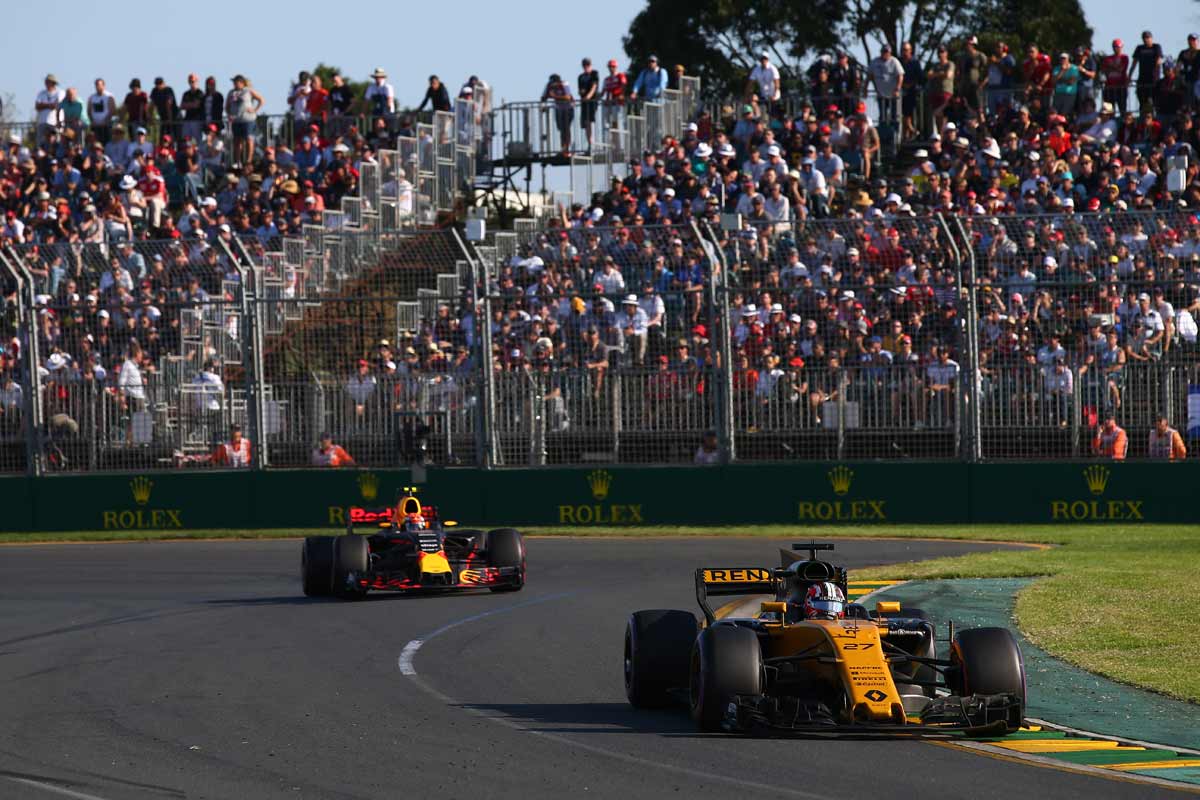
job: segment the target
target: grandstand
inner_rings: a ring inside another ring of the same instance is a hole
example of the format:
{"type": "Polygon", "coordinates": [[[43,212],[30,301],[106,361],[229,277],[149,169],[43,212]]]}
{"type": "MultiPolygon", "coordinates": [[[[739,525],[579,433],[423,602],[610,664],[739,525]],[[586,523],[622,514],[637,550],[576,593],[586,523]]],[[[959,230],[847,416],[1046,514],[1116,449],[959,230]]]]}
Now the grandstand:
{"type": "MultiPolygon", "coordinates": [[[[1195,181],[1194,64],[1180,56],[1126,116],[1116,114],[1116,87],[1096,80],[1068,106],[1035,80],[1039,64],[1014,65],[978,104],[967,90],[940,108],[920,81],[904,82],[904,112],[891,114],[870,87],[876,65],[828,75],[777,100],[705,98],[697,80],[683,76],[653,101],[598,103],[593,124],[577,100],[569,119],[553,101],[491,105],[490,91],[462,92],[450,110],[254,120],[255,161],[235,164],[233,131],[216,122],[198,138],[161,121],[114,148],[86,126],[11,127],[3,156],[5,225],[0,236],[5,301],[0,470],[34,473],[222,467],[212,455],[235,423],[253,440],[255,467],[307,467],[320,432],[330,432],[359,464],[536,465],[598,463],[690,463],[696,460],[1092,458],[1107,416],[1129,432],[1129,458],[1151,458],[1149,432],[1161,414],[1180,429],[1200,422],[1188,399],[1200,384],[1195,325],[1200,308],[1200,185],[1195,181]],[[569,191],[513,221],[510,197],[529,197],[532,168],[566,168],[569,191]],[[467,240],[461,224],[490,206],[510,227],[467,240]],[[707,433],[716,436],[717,456],[698,454],[707,433]]],[[[1084,52],[1071,58],[1094,68],[1110,57],[1084,52]]]]}

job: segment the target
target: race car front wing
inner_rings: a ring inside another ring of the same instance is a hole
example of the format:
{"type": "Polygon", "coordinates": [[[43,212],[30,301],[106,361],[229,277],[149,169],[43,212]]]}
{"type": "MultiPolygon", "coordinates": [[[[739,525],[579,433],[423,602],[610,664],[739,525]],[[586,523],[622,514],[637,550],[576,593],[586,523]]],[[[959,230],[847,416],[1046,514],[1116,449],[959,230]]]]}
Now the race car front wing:
{"type": "Polygon", "coordinates": [[[1019,697],[1009,694],[996,695],[946,696],[931,699],[919,715],[905,724],[859,722],[849,723],[839,722],[825,704],[805,701],[801,698],[758,695],[735,695],[729,703],[723,727],[730,732],[753,733],[778,733],[842,735],[893,735],[924,736],[952,733],[964,733],[968,735],[994,735],[1017,729],[1022,723],[1022,704],[1019,697]]]}
{"type": "Polygon", "coordinates": [[[465,589],[474,588],[486,588],[520,583],[521,577],[520,567],[476,567],[457,570],[457,580],[453,572],[445,573],[445,580],[436,583],[414,579],[406,573],[394,572],[377,572],[353,573],[347,577],[347,582],[362,589],[402,591],[465,589]]]}

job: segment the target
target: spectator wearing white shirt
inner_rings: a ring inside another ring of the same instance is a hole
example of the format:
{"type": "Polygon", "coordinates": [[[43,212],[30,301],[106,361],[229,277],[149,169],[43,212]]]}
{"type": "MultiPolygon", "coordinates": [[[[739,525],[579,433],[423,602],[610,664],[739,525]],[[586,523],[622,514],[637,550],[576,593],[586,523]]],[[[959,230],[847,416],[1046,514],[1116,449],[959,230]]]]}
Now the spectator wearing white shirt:
{"type": "Polygon", "coordinates": [[[791,212],[790,201],[782,192],[782,184],[777,181],[770,185],[769,195],[765,198],[764,211],[769,219],[776,224],[777,229],[781,231],[788,229],[787,223],[791,222],[791,212]]]}
{"type": "Polygon", "coordinates": [[[800,181],[804,188],[810,204],[809,209],[814,216],[820,218],[828,216],[827,182],[824,174],[814,168],[815,162],[814,158],[804,158],[801,164],[800,181]]]}
{"type": "Polygon", "coordinates": [[[746,89],[746,96],[748,100],[754,92],[756,86],[760,98],[771,107],[780,100],[781,92],[781,77],[778,68],[770,62],[770,54],[764,50],[760,55],[758,64],[751,70],[746,89]]]}
{"type": "Polygon", "coordinates": [[[49,141],[50,135],[58,130],[61,120],[60,104],[66,99],[66,92],[59,87],[57,78],[52,74],[48,74],[44,82],[45,88],[36,95],[35,103],[37,130],[36,134],[38,147],[46,147],[49,141]]]}
{"type": "Polygon", "coordinates": [[[1112,103],[1106,101],[1102,103],[1098,119],[1091,126],[1081,133],[1079,137],[1080,141],[1086,144],[1104,144],[1113,142],[1116,138],[1118,126],[1114,116],[1114,108],[1112,103]]]}
{"type": "Polygon", "coordinates": [[[893,54],[890,45],[884,43],[878,57],[870,62],[869,71],[877,92],[879,111],[879,120],[881,124],[896,122],[898,102],[905,72],[901,63],[893,54]]]}
{"type": "Polygon", "coordinates": [[[105,80],[97,78],[94,83],[95,91],[87,100],[87,111],[91,130],[96,140],[102,144],[107,144],[111,138],[111,127],[117,112],[115,97],[106,88],[105,80]]]}
{"type": "Polygon", "coordinates": [[[126,409],[131,413],[142,411],[146,405],[147,397],[145,384],[140,366],[143,351],[137,341],[130,342],[118,379],[118,388],[126,409]]]}
{"type": "Polygon", "coordinates": [[[205,434],[206,439],[215,441],[221,429],[221,412],[224,395],[224,385],[213,360],[208,359],[193,381],[196,410],[205,434]]]}
{"type": "Polygon", "coordinates": [[[611,256],[605,256],[602,269],[594,274],[593,283],[599,285],[603,294],[608,295],[621,294],[625,288],[624,279],[615,262],[611,256]]]}
{"type": "Polygon", "coordinates": [[[10,434],[16,432],[20,427],[21,417],[23,406],[23,390],[11,372],[6,372],[0,384],[0,430],[10,434]]]}
{"type": "Polygon", "coordinates": [[[622,310],[618,318],[618,324],[622,331],[627,347],[626,351],[630,356],[635,366],[641,366],[644,362],[647,344],[648,320],[647,316],[640,306],[638,296],[631,294],[626,296],[622,304],[622,310]]]}

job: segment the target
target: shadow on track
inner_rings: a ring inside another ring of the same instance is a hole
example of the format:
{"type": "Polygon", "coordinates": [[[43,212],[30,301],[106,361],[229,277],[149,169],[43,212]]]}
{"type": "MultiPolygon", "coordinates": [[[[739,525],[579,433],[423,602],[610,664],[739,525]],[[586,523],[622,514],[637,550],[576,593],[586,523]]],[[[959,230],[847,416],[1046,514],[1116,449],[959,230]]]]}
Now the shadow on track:
{"type": "Polygon", "coordinates": [[[223,598],[201,601],[202,605],[237,607],[349,604],[392,601],[403,599],[413,602],[421,600],[432,600],[445,601],[455,599],[490,596],[486,590],[468,590],[452,591],[404,592],[384,591],[371,593],[359,598],[317,597],[307,597],[301,594],[280,596],[262,596],[242,598],[223,598]]]}
{"type": "Polygon", "coordinates": [[[532,722],[528,729],[542,732],[604,734],[635,732],[687,738],[709,738],[722,735],[700,733],[680,709],[665,709],[661,711],[650,711],[635,709],[625,703],[527,703],[493,704],[462,703],[457,706],[487,716],[503,716],[515,722],[532,722]]]}

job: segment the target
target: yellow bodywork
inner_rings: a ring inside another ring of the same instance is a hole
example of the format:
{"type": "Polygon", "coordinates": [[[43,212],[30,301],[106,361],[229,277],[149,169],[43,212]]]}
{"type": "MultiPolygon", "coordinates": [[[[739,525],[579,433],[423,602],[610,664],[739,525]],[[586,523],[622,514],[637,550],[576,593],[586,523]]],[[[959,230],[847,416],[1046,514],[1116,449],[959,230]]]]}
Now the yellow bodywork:
{"type": "Polygon", "coordinates": [[[451,572],[451,568],[445,555],[441,552],[435,553],[424,553],[420,554],[419,566],[421,574],[441,574],[451,572]]]}
{"type": "MultiPolygon", "coordinates": [[[[763,646],[764,659],[792,656],[806,651],[823,652],[832,658],[824,661],[812,661],[806,668],[815,678],[843,687],[847,693],[851,722],[882,722],[902,725],[908,721],[888,663],[883,652],[879,625],[872,620],[847,619],[802,621],[788,624],[780,620],[762,619],[763,626],[769,636],[763,646]]],[[[774,611],[776,603],[763,603],[763,611],[774,611]]]]}

